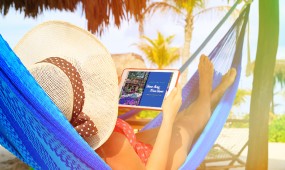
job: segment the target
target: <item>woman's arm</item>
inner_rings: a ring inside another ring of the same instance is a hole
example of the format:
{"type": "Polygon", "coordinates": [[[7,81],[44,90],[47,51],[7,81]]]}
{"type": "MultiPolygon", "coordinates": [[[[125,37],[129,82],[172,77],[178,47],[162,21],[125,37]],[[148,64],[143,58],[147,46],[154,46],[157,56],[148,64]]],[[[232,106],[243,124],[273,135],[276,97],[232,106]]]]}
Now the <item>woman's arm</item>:
{"type": "Polygon", "coordinates": [[[151,154],[148,160],[146,167],[146,169],[154,169],[152,170],[166,169],[166,166],[168,158],[169,152],[169,148],[172,132],[173,124],[175,120],[177,114],[181,105],[182,100],[181,95],[181,90],[180,86],[179,86],[172,90],[172,91],[166,99],[164,100],[162,108],[163,108],[163,118],[161,126],[159,131],[151,154]]]}
{"type": "Polygon", "coordinates": [[[142,169],[151,169],[156,170],[165,169],[167,163],[169,148],[170,141],[172,133],[172,129],[175,118],[181,104],[181,90],[179,86],[176,90],[173,90],[165,100],[163,104],[163,118],[161,126],[159,131],[151,154],[148,160],[146,167],[145,167],[125,136],[117,132],[113,132],[109,139],[99,148],[96,151],[106,162],[111,168],[115,170],[118,169],[122,169],[126,170],[128,169],[132,170],[134,169],[138,170],[142,169]]]}

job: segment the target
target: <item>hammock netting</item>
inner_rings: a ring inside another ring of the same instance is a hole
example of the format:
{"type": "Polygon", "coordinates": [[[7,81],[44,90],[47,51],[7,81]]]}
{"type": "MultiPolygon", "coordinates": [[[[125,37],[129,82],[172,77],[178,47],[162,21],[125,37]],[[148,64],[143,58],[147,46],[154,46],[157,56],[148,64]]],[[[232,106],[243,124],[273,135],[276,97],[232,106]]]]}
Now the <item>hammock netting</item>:
{"type": "MultiPolygon", "coordinates": [[[[0,144],[20,159],[35,169],[111,169],[89,146],[80,136],[38,84],[3,38],[0,35],[0,121],[0,144]]],[[[231,108],[237,89],[240,76],[243,41],[249,10],[249,5],[239,16],[226,34],[214,49],[209,56],[215,67],[214,83],[213,88],[220,82],[222,75],[231,67],[237,68],[237,77],[233,85],[225,94],[217,106],[203,131],[193,146],[185,162],[180,169],[196,169],[204,159],[206,155],[213,145],[221,130],[226,120],[231,108]]],[[[198,96],[198,75],[196,71],[190,79],[183,89],[183,103],[181,109],[187,107],[198,96]]],[[[160,125],[162,117],[160,113],[154,120],[144,127],[144,129],[149,129],[160,125]]],[[[133,111],[123,116],[127,117],[137,111],[133,111]]],[[[195,52],[191,59],[196,57],[195,52]]],[[[179,70],[183,71],[185,65],[179,70]]],[[[204,48],[201,46],[200,51],[204,48]]],[[[189,65],[190,61],[185,64],[189,65]]]]}

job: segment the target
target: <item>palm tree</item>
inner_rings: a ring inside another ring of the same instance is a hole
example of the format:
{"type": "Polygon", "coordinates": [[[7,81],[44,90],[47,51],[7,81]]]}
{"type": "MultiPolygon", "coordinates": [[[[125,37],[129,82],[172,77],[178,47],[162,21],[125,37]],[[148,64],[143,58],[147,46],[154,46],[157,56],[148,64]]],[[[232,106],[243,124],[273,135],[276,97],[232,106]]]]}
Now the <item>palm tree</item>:
{"type": "MultiPolygon", "coordinates": [[[[273,83],[273,88],[277,83],[281,85],[281,87],[282,89],[285,84],[285,60],[279,59],[277,59],[275,65],[273,76],[274,76],[273,83]]],[[[246,69],[246,76],[249,76],[253,74],[255,63],[255,61],[250,62],[250,57],[248,57],[248,61],[246,69]]],[[[271,101],[271,112],[274,113],[274,105],[275,107],[274,98],[274,88],[272,90],[271,101]]]]}
{"type": "MultiPolygon", "coordinates": [[[[182,63],[186,62],[190,55],[190,43],[192,38],[193,22],[193,11],[194,7],[203,7],[204,5],[203,1],[201,0],[177,0],[175,1],[165,0],[162,2],[154,2],[147,7],[143,16],[144,16],[148,13],[153,13],[159,9],[163,11],[169,10],[173,11],[178,14],[181,14],[184,18],[185,22],[184,31],[184,46],[182,52],[182,63]]],[[[186,83],[187,75],[187,70],[183,71],[185,72],[182,76],[182,83],[183,85],[185,81],[186,83]]],[[[141,33],[142,33],[143,29],[143,20],[139,23],[141,24],[139,28],[141,33]]]]}
{"type": "MultiPolygon", "coordinates": [[[[193,27],[193,22],[194,16],[198,16],[202,14],[207,12],[218,11],[226,11],[231,7],[227,6],[223,6],[205,9],[203,9],[205,4],[203,0],[165,0],[162,2],[154,2],[149,5],[145,10],[141,17],[142,20],[139,20],[139,29],[140,35],[143,35],[144,30],[143,27],[144,26],[143,22],[147,14],[152,14],[160,9],[162,12],[167,11],[173,11],[175,15],[176,14],[181,15],[185,22],[184,29],[184,43],[181,56],[182,56],[182,64],[183,64],[189,59],[190,55],[190,45],[192,37],[193,27]],[[194,8],[198,8],[202,9],[197,14],[193,14],[193,12],[194,8]]],[[[186,69],[182,75],[182,84],[186,83],[187,78],[187,74],[188,70],[186,69]]],[[[234,15],[237,14],[237,9],[234,13],[234,15]]]]}
{"type": "Polygon", "coordinates": [[[249,133],[248,154],[247,159],[246,170],[268,169],[268,128],[270,104],[272,95],[273,83],[274,77],[273,77],[277,51],[278,46],[279,28],[279,0],[271,0],[269,4],[268,1],[259,0],[259,22],[258,43],[257,48],[255,68],[254,69],[252,94],[250,108],[249,133]]]}
{"type": "Polygon", "coordinates": [[[144,41],[138,44],[136,44],[137,46],[146,56],[152,63],[156,64],[159,69],[161,69],[169,65],[175,61],[179,59],[179,48],[175,47],[170,47],[170,45],[174,39],[174,35],[168,36],[169,37],[164,37],[159,31],[156,39],[151,39],[145,36],[142,37],[144,41]]]}

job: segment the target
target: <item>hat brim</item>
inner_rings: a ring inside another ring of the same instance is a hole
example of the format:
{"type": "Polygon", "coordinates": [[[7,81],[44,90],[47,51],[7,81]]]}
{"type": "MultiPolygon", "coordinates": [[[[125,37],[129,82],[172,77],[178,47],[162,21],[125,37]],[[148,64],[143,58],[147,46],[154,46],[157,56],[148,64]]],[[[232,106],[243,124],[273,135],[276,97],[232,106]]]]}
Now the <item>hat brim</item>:
{"type": "Polygon", "coordinates": [[[114,128],[118,113],[118,86],[116,68],[109,52],[95,36],[83,29],[68,23],[60,21],[47,21],[35,27],[27,33],[24,36],[15,47],[14,50],[26,67],[28,68],[32,65],[49,57],[59,57],[67,59],[73,58],[79,62],[84,73],[82,77],[83,84],[86,95],[85,102],[83,108],[83,112],[89,116],[94,122],[98,130],[98,135],[87,140],[93,149],[95,149],[102,145],[110,136],[114,128]]]}

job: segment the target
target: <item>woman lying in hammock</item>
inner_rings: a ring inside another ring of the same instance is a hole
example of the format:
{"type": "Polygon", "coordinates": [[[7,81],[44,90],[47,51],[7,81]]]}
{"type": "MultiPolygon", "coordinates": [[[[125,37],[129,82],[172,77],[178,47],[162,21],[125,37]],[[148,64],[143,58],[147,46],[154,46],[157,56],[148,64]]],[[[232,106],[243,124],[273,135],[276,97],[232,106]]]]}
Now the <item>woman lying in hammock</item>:
{"type": "Polygon", "coordinates": [[[69,24],[54,21],[45,23],[38,26],[26,34],[16,47],[15,51],[22,61],[26,61],[26,65],[34,77],[70,122],[75,129],[109,166],[113,169],[129,169],[133,170],[142,169],[177,169],[183,164],[196,136],[200,133],[209,119],[213,110],[227,89],[234,81],[236,74],[236,69],[230,69],[223,77],[216,89],[212,90],[213,72],[213,65],[210,60],[202,54],[198,68],[199,74],[199,96],[189,107],[179,113],[178,112],[181,105],[181,89],[179,85],[170,93],[163,103],[163,119],[160,127],[148,130],[134,134],[133,129],[124,120],[117,119],[118,113],[118,103],[117,76],[114,64],[109,53],[106,49],[93,35],[86,31],[69,24]]]}
{"type": "MultiPolygon", "coordinates": [[[[209,119],[212,111],[228,88],[234,81],[236,74],[236,69],[230,69],[223,77],[221,82],[217,88],[212,91],[213,66],[208,57],[201,55],[198,71],[199,69],[199,97],[187,108],[179,113],[178,112],[181,105],[181,89],[179,85],[173,90],[163,103],[163,119],[160,127],[137,133],[134,137],[138,145],[133,147],[131,134],[115,129],[109,139],[100,147],[95,151],[114,169],[178,169],[184,162],[190,150],[196,135],[200,133],[209,119]]],[[[118,121],[116,126],[122,127],[122,124],[132,131],[131,126],[122,121],[118,121]]]]}
{"type": "MultiPolygon", "coordinates": [[[[103,145],[96,149],[96,151],[107,164],[113,169],[170,169],[178,169],[184,162],[196,136],[199,134],[209,119],[212,111],[227,89],[234,81],[236,74],[235,69],[230,69],[223,77],[221,82],[217,88],[212,91],[213,67],[212,63],[206,56],[202,55],[200,61],[198,68],[199,74],[199,97],[187,108],[180,113],[178,113],[181,103],[181,88],[179,85],[175,88],[172,91],[163,103],[163,119],[160,127],[148,130],[134,134],[133,130],[129,124],[122,120],[118,119],[113,132],[106,142],[103,145]]],[[[47,81],[43,83],[43,76],[50,72],[47,67],[42,67],[39,69],[35,67],[30,71],[58,106],[62,110],[73,110],[71,109],[65,109],[58,103],[59,93],[46,88],[47,87],[52,87],[52,84],[46,85],[47,81]]],[[[54,80],[49,82],[51,83],[60,82],[55,80],[63,77],[59,77],[54,80]]],[[[68,114],[63,111],[68,118],[68,114]]],[[[60,96],[61,100],[64,96],[60,96]]]]}

